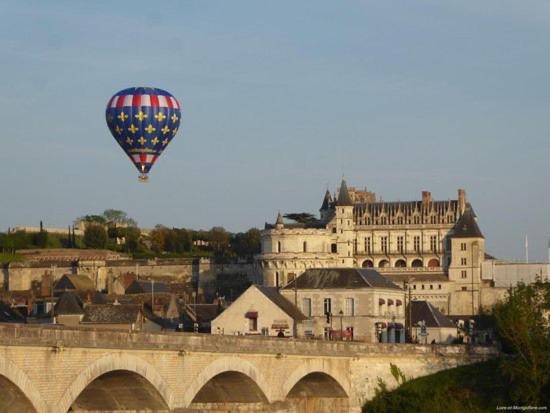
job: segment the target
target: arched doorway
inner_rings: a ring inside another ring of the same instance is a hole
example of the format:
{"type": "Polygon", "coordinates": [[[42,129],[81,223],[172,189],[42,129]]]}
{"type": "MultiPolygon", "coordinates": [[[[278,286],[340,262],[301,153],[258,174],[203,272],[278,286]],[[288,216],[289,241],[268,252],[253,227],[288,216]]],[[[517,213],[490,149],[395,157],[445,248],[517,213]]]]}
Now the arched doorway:
{"type": "Polygon", "coordinates": [[[432,258],[434,259],[430,259],[428,263],[428,267],[431,268],[439,267],[440,265],[440,263],[438,259],[432,258]]]}
{"type": "Polygon", "coordinates": [[[161,412],[168,412],[169,408],[162,396],[148,380],[136,373],[124,370],[115,370],[103,374],[87,385],[72,404],[69,411],[102,411],[125,410],[151,410],[161,412]]]}
{"type": "Polygon", "coordinates": [[[311,412],[322,413],[347,413],[349,410],[349,400],[347,394],[339,383],[328,374],[320,372],[312,372],[301,378],[292,388],[287,395],[287,399],[294,407],[296,412],[303,413],[311,412]]]}
{"type": "Polygon", "coordinates": [[[20,388],[3,376],[0,376],[0,412],[11,412],[34,413],[36,412],[36,410],[20,388]]]}
{"type": "Polygon", "coordinates": [[[378,267],[381,268],[385,268],[389,267],[389,261],[384,259],[380,261],[379,260],[378,267]]]}
{"type": "Polygon", "coordinates": [[[402,259],[398,259],[395,263],[395,267],[398,268],[405,268],[406,266],[406,261],[402,259]]]}
{"type": "Polygon", "coordinates": [[[372,268],[374,265],[372,260],[368,260],[368,259],[364,261],[363,260],[362,267],[365,268],[372,268]]]}
{"type": "Polygon", "coordinates": [[[199,409],[196,411],[206,411],[213,410],[216,405],[223,403],[227,411],[232,410],[232,405],[236,408],[238,404],[246,403],[259,408],[267,403],[268,401],[266,396],[256,382],[248,376],[238,371],[226,371],[213,377],[200,389],[191,402],[190,409],[199,409]]]}
{"type": "Polygon", "coordinates": [[[416,259],[412,261],[411,266],[415,268],[423,267],[423,263],[421,259],[416,259]]]}

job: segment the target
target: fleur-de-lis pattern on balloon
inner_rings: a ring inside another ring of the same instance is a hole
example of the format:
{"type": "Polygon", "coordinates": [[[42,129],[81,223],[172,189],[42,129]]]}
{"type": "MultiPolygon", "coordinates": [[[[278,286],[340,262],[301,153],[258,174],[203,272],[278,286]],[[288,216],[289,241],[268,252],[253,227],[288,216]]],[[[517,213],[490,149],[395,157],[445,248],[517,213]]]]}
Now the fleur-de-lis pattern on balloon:
{"type": "Polygon", "coordinates": [[[122,90],[114,95],[108,102],[106,110],[106,118],[107,124],[113,136],[141,174],[144,180],[153,165],[175,135],[179,128],[181,117],[181,107],[179,102],[169,93],[161,89],[148,87],[135,87],[122,90]]]}

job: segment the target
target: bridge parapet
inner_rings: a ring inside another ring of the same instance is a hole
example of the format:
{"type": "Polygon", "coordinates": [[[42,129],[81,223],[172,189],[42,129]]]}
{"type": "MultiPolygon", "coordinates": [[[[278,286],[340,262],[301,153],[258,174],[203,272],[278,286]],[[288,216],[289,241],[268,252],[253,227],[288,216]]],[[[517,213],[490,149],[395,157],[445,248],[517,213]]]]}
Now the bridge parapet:
{"type": "Polygon", "coordinates": [[[216,353],[292,355],[340,357],[352,358],[394,355],[411,356],[437,353],[442,356],[457,357],[479,357],[484,359],[498,354],[496,347],[453,345],[433,345],[370,343],[278,338],[259,336],[235,336],[166,332],[160,333],[125,332],[125,331],[86,328],[65,328],[61,326],[27,325],[21,324],[0,324],[0,344],[11,346],[44,346],[61,349],[66,347],[136,350],[157,350],[187,352],[199,351],[216,353]]]}

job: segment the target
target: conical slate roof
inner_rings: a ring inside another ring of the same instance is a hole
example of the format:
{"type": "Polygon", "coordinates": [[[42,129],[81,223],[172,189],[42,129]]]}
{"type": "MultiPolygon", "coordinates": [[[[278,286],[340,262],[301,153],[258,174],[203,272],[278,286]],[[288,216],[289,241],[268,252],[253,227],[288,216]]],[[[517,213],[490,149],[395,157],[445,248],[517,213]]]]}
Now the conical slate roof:
{"type": "Polygon", "coordinates": [[[328,189],[327,190],[324,197],[322,205],[320,209],[321,210],[325,210],[329,209],[330,202],[332,201],[331,195],[328,189]]]}
{"type": "Polygon", "coordinates": [[[353,202],[349,194],[349,193],[345,180],[343,179],[341,183],[337,204],[339,206],[353,206],[353,202]]]}
{"type": "Polygon", "coordinates": [[[279,210],[276,221],[276,225],[284,225],[283,217],[282,216],[280,212],[279,210]]]}
{"type": "Polygon", "coordinates": [[[479,228],[475,219],[475,215],[472,208],[468,206],[463,214],[456,223],[453,229],[453,233],[452,238],[484,238],[484,237],[479,228]]]}

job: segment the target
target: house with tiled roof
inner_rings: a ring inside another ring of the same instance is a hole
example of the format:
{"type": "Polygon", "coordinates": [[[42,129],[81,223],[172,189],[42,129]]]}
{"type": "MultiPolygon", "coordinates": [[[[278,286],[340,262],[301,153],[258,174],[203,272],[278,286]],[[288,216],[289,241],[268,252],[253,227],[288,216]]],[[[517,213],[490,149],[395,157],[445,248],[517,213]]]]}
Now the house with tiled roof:
{"type": "Polygon", "coordinates": [[[155,321],[152,315],[148,316],[141,305],[133,304],[120,304],[116,302],[112,304],[89,304],[84,307],[84,313],[79,326],[86,327],[91,327],[99,329],[121,330],[128,331],[143,331],[150,332],[161,331],[162,326],[155,321]]]}
{"type": "Polygon", "coordinates": [[[303,336],[302,324],[307,318],[292,302],[279,293],[278,288],[252,285],[227,308],[211,322],[211,334],[240,335],[257,335],[287,337],[303,336]]]}
{"type": "Polygon", "coordinates": [[[449,318],[441,313],[437,308],[427,301],[411,301],[410,306],[410,313],[406,315],[410,317],[412,338],[415,342],[424,343],[449,344],[456,340],[458,335],[457,325],[449,318]]]}

